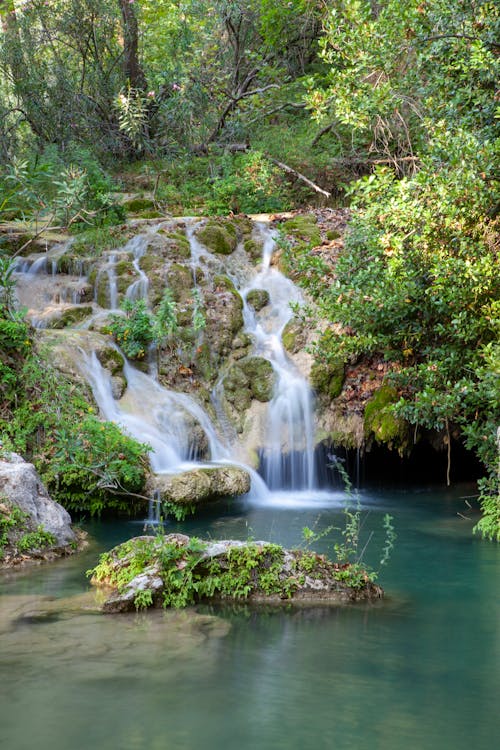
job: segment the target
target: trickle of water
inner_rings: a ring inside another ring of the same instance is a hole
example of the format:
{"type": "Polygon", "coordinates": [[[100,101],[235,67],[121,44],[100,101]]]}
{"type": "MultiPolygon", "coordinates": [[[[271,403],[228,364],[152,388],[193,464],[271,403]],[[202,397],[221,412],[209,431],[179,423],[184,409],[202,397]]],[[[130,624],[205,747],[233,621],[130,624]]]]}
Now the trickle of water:
{"type": "Polygon", "coordinates": [[[149,280],[146,274],[140,267],[140,260],[146,251],[150,238],[148,234],[140,234],[130,240],[123,249],[133,254],[133,266],[139,278],[130,284],[125,293],[126,298],[135,301],[141,299],[146,298],[149,286],[149,280]]]}

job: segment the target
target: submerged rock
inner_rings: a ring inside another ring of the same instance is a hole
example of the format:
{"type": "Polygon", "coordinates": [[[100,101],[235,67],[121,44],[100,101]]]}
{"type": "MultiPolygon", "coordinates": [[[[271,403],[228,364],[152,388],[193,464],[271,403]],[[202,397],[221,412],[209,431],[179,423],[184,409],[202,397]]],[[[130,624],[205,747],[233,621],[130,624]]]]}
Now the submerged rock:
{"type": "Polygon", "coordinates": [[[9,453],[0,462],[0,565],[4,566],[17,564],[32,559],[51,559],[58,556],[70,554],[78,548],[81,539],[71,527],[71,518],[65,509],[50,498],[34,466],[15,453],[9,453]]]}
{"type": "Polygon", "coordinates": [[[358,601],[372,601],[382,598],[383,590],[372,582],[369,574],[357,565],[333,563],[323,555],[301,550],[287,550],[277,545],[262,541],[253,542],[234,540],[207,542],[181,534],[141,536],[119,545],[103,556],[93,572],[91,584],[111,588],[111,593],[102,606],[103,612],[112,613],[159,605],[181,607],[207,600],[245,600],[258,603],[317,604],[341,604],[358,601]]]}

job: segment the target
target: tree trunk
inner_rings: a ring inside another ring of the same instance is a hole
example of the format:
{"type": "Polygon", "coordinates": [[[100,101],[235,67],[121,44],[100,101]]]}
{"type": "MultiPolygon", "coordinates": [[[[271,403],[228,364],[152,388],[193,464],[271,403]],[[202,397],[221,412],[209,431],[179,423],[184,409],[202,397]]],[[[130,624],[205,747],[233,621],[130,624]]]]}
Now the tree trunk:
{"type": "Polygon", "coordinates": [[[139,61],[138,25],[134,5],[128,0],[118,0],[121,12],[123,23],[123,32],[124,70],[125,75],[131,87],[135,89],[145,91],[147,87],[147,83],[146,78],[139,61]]]}

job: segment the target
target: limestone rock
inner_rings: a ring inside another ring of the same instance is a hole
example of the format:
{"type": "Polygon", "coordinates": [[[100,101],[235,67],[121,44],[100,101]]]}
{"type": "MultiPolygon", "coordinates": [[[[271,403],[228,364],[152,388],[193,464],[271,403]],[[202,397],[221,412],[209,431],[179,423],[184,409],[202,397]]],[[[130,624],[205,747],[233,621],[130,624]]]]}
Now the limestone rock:
{"type": "Polygon", "coordinates": [[[182,505],[201,504],[222,497],[246,494],[250,489],[250,476],[244,469],[234,466],[215,466],[213,467],[202,467],[177,474],[167,475],[154,475],[152,479],[153,488],[160,492],[161,501],[182,505]]]}
{"type": "Polygon", "coordinates": [[[22,512],[21,520],[16,520],[15,525],[6,525],[7,539],[0,552],[5,565],[16,564],[31,558],[51,559],[58,556],[69,554],[81,545],[82,537],[76,534],[71,525],[71,518],[64,508],[50,498],[34,466],[15,453],[5,454],[0,461],[0,514],[5,521],[14,523],[14,511],[18,510],[22,512]],[[35,544],[21,548],[20,540],[31,534],[35,535],[40,532],[46,532],[53,537],[39,548],[35,544]]]}

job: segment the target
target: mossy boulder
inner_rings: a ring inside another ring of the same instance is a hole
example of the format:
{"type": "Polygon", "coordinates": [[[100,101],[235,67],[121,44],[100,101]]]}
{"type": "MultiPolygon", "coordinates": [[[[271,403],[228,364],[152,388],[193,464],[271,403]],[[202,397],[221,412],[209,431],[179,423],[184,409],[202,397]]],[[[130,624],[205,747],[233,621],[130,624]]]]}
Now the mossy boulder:
{"type": "Polygon", "coordinates": [[[269,304],[270,298],[269,291],[262,289],[252,289],[247,293],[246,298],[247,303],[256,311],[259,311],[269,304]]]}
{"type": "Polygon", "coordinates": [[[223,386],[226,399],[239,413],[249,408],[252,398],[249,378],[239,365],[233,365],[223,379],[223,386]]]}
{"type": "Polygon", "coordinates": [[[294,354],[301,350],[305,347],[307,339],[307,334],[303,323],[298,318],[294,317],[285,325],[282,335],[282,342],[285,349],[289,353],[294,354]]]}
{"type": "Polygon", "coordinates": [[[407,422],[393,413],[393,406],[399,399],[398,393],[394,387],[384,383],[366,404],[364,415],[364,427],[365,437],[368,441],[372,439],[379,443],[398,450],[402,455],[409,445],[409,426],[407,422]]]}
{"type": "Polygon", "coordinates": [[[171,290],[173,298],[177,302],[181,302],[187,299],[191,294],[193,283],[192,271],[189,267],[178,263],[173,263],[168,270],[167,275],[167,283],[171,290]]]}
{"type": "Polygon", "coordinates": [[[127,382],[123,372],[124,364],[124,359],[120,352],[110,346],[106,346],[96,350],[96,356],[103,368],[109,371],[111,375],[112,392],[115,399],[121,398],[126,390],[127,382]]]}
{"type": "Polygon", "coordinates": [[[262,241],[258,240],[254,237],[247,237],[244,241],[244,249],[253,261],[257,262],[261,260],[263,251],[263,245],[262,241]]]}
{"type": "Polygon", "coordinates": [[[316,217],[314,214],[300,214],[284,222],[282,226],[284,231],[298,240],[314,246],[321,244],[321,236],[316,217]]]}
{"type": "Polygon", "coordinates": [[[189,259],[191,256],[191,250],[189,242],[183,230],[175,230],[164,235],[169,241],[170,254],[174,257],[189,259]]]}
{"type": "Polygon", "coordinates": [[[197,232],[197,236],[200,242],[204,244],[206,248],[212,252],[224,255],[229,255],[236,249],[237,243],[237,233],[234,225],[226,221],[221,220],[217,221],[210,221],[201,229],[197,232]]]}
{"type": "Polygon", "coordinates": [[[238,366],[247,378],[252,396],[259,401],[264,402],[270,401],[273,395],[276,376],[271,363],[262,357],[254,356],[243,359],[239,362],[238,366]]]}
{"type": "Polygon", "coordinates": [[[315,362],[311,368],[310,379],[311,386],[320,394],[324,394],[333,399],[340,395],[344,381],[345,375],[345,364],[342,359],[337,358],[326,362],[315,362]]]}

